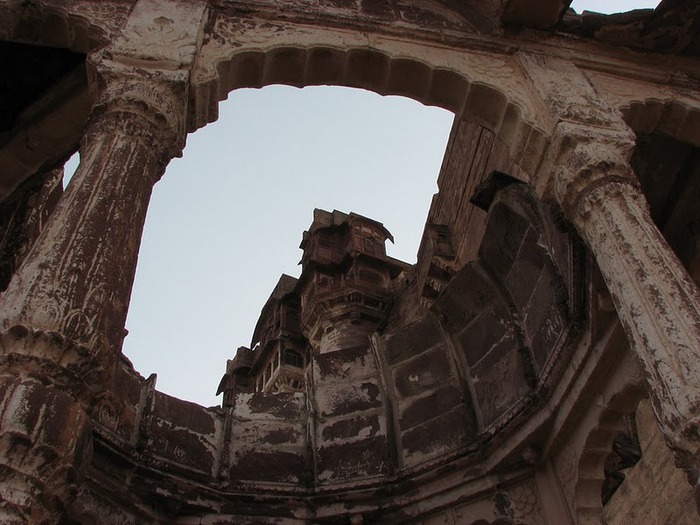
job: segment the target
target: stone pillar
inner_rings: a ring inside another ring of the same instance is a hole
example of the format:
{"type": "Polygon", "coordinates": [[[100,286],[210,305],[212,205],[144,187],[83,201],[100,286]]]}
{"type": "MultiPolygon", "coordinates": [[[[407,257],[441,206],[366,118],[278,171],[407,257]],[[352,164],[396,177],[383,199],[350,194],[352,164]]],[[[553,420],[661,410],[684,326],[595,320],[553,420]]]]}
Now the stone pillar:
{"type": "Polygon", "coordinates": [[[36,173],[23,183],[4,201],[0,205],[0,292],[6,289],[16,269],[20,267],[22,262],[55,208],[63,191],[62,180],[64,173],[62,168],[44,172],[36,173]]]}
{"type": "Polygon", "coordinates": [[[54,214],[3,296],[1,320],[4,328],[19,324],[46,331],[55,331],[97,352],[118,353],[124,336],[124,325],[134,276],[142,230],[153,185],[159,179],[171,157],[180,152],[185,106],[185,74],[178,71],[133,71],[121,69],[102,57],[92,57],[93,75],[100,94],[81,146],[81,164],[54,214]]]}
{"type": "Polygon", "coordinates": [[[206,0],[138,0],[117,39],[87,59],[94,106],[81,144],[81,164],[50,219],[8,285],[0,303],[0,523],[60,523],[63,503],[69,502],[81,480],[81,465],[89,462],[90,412],[101,397],[109,392],[114,366],[118,363],[140,241],[152,188],[170,160],[184,148],[189,78],[206,17],[206,0]]]}
{"type": "MultiPolygon", "coordinates": [[[[647,203],[629,165],[602,161],[576,170],[570,174],[572,183],[560,195],[564,211],[592,252],[613,299],[618,315],[645,374],[648,389],[660,427],[680,466],[685,470],[693,484],[697,484],[700,468],[700,291],[652,220],[647,203]]],[[[599,153],[610,149],[610,144],[594,143],[579,149],[579,155],[586,155],[582,150],[593,148],[599,153]]],[[[568,167],[561,166],[560,176],[568,167]]],[[[560,183],[567,179],[560,177],[560,183]]]]}
{"type": "Polygon", "coordinates": [[[550,111],[554,123],[550,147],[535,179],[537,190],[542,198],[556,200],[592,252],[610,291],[619,317],[644,372],[647,387],[661,430],[679,465],[687,474],[690,482],[697,487],[700,473],[700,295],[696,286],[651,219],[647,204],[629,162],[637,138],[622,119],[621,114],[602,99],[582,72],[571,61],[521,52],[518,57],[524,72],[531,80],[533,90],[550,111]]]}
{"type": "Polygon", "coordinates": [[[115,359],[120,349],[143,225],[153,184],[160,178],[169,160],[182,152],[186,135],[187,95],[190,74],[200,42],[206,17],[206,0],[137,0],[124,28],[108,47],[90,56],[87,63],[91,89],[96,100],[81,147],[81,164],[51,219],[11,282],[0,304],[0,327],[6,329],[15,325],[24,325],[40,331],[55,331],[88,350],[95,356],[106,354],[115,359]]]}
{"type": "Polygon", "coordinates": [[[162,174],[169,159],[180,151],[184,126],[176,125],[184,121],[185,100],[184,75],[179,72],[134,72],[120,68],[102,57],[92,57],[93,76],[100,94],[81,146],[81,163],[63,198],[11,281],[0,305],[0,366],[5,377],[0,382],[0,523],[55,523],[61,520],[63,502],[69,501],[79,479],[79,466],[90,458],[81,442],[89,443],[89,408],[110,385],[113,368],[118,361],[140,240],[152,187],[162,174]],[[41,377],[41,382],[22,378],[41,377]]]}

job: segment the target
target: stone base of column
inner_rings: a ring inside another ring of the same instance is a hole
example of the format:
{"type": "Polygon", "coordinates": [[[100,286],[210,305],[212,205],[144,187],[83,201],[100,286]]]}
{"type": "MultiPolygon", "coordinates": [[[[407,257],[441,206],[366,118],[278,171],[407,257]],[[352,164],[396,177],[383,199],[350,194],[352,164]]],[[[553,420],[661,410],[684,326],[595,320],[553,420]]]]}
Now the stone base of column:
{"type": "Polygon", "coordinates": [[[75,483],[81,476],[83,467],[89,463],[89,425],[86,413],[72,397],[54,388],[45,386],[35,379],[13,377],[0,375],[0,524],[51,524],[60,522],[64,504],[71,499],[75,491],[75,483]]]}
{"type": "Polygon", "coordinates": [[[19,377],[41,377],[43,384],[52,386],[72,397],[85,408],[90,407],[110,383],[117,360],[115,356],[108,352],[97,353],[57,332],[37,330],[21,325],[16,325],[0,333],[0,366],[3,374],[19,377]]]}

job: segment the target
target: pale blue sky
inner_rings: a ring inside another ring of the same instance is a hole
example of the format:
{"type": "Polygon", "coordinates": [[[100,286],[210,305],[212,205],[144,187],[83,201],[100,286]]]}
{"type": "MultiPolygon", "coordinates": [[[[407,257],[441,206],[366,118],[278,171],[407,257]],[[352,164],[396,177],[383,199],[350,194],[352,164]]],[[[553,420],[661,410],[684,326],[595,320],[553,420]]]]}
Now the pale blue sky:
{"type": "MultiPolygon", "coordinates": [[[[387,247],[392,256],[413,263],[429,206],[433,194],[453,116],[448,112],[399,97],[384,97],[365,91],[342,88],[320,87],[299,89],[272,85],[261,90],[241,90],[231,93],[228,100],[220,104],[220,119],[190,136],[182,159],[173,160],[162,180],[156,184],[147,220],[128,320],[124,351],[141,374],[158,373],[157,389],[208,406],[221,402],[213,395],[226,365],[238,346],[247,345],[260,310],[282,272],[298,277],[301,234],[310,224],[314,207],[357,212],[382,222],[394,234],[396,245],[387,247]]],[[[653,6],[658,2],[581,0],[573,2],[574,9],[613,12],[653,6]]]]}

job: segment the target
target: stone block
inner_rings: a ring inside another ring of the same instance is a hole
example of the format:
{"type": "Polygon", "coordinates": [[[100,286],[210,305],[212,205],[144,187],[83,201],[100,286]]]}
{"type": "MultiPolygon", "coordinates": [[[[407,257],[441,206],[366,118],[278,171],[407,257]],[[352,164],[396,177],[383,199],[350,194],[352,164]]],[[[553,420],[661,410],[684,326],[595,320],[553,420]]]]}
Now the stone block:
{"type": "Polygon", "coordinates": [[[198,405],[169,396],[156,391],[152,413],[147,418],[144,435],[148,452],[161,459],[178,466],[198,471],[211,476],[218,456],[217,444],[218,440],[217,435],[220,425],[215,414],[198,405]]]}
{"type": "Polygon", "coordinates": [[[393,375],[397,394],[404,398],[421,394],[455,380],[446,345],[442,345],[423,354],[416,358],[402,364],[393,370],[393,375]]]}
{"type": "Polygon", "coordinates": [[[359,412],[377,408],[383,405],[379,386],[376,379],[368,380],[350,381],[343,383],[324,384],[316,385],[316,404],[321,417],[331,417],[350,414],[354,412],[359,412]]]}
{"type": "Polygon", "coordinates": [[[215,418],[214,414],[203,407],[194,403],[186,401],[155,391],[153,408],[150,416],[155,420],[160,420],[169,422],[174,427],[187,428],[196,433],[201,434],[213,434],[215,431],[215,418]]]}
{"type": "Polygon", "coordinates": [[[217,452],[212,437],[208,439],[200,434],[191,431],[186,428],[174,428],[168,422],[158,421],[150,425],[146,431],[147,437],[146,451],[156,457],[180,467],[185,467],[209,475],[213,474],[212,470],[215,462],[217,452]]]}
{"type": "Polygon", "coordinates": [[[489,268],[499,277],[504,278],[510,272],[512,265],[516,258],[522,242],[527,232],[529,225],[528,221],[503,203],[496,203],[492,207],[486,230],[479,253],[480,259],[483,265],[489,268]]]}
{"type": "Polygon", "coordinates": [[[458,335],[457,339],[469,366],[473,366],[477,363],[497,345],[504,339],[512,336],[513,328],[510,318],[510,314],[504,304],[497,303],[477,317],[458,335]]]}
{"type": "Polygon", "coordinates": [[[116,371],[113,386],[114,395],[105,397],[99,402],[94,411],[96,423],[126,442],[131,441],[139,424],[138,419],[143,388],[147,388],[144,380],[137,374],[120,366],[116,371]]]}
{"type": "Polygon", "coordinates": [[[448,384],[445,386],[441,387],[425,396],[400,403],[400,417],[399,421],[402,431],[406,430],[440,415],[446,413],[463,404],[462,391],[454,384],[448,384]]]}
{"type": "Polygon", "coordinates": [[[514,301],[517,308],[521,311],[527,306],[535,285],[538,281],[540,275],[543,269],[549,260],[545,251],[538,243],[540,235],[531,225],[527,231],[517,256],[513,263],[509,273],[504,280],[504,283],[508,289],[514,301]]]}
{"type": "Polygon", "coordinates": [[[527,329],[531,350],[538,370],[542,370],[553,351],[560,345],[568,327],[565,317],[565,313],[555,304],[551,304],[542,310],[547,310],[547,315],[541,324],[532,331],[532,327],[527,329]]]}
{"type": "Polygon", "coordinates": [[[228,472],[231,481],[247,480],[286,483],[298,483],[305,468],[306,442],[306,425],[305,396],[300,393],[256,393],[252,394],[238,394],[229,419],[230,435],[226,444],[229,465],[228,472]]]}
{"type": "Polygon", "coordinates": [[[236,397],[233,415],[237,418],[251,420],[266,420],[270,419],[289,420],[295,420],[303,417],[305,412],[305,395],[302,393],[277,393],[273,394],[265,393],[238,393],[236,397]]]}
{"type": "Polygon", "coordinates": [[[269,482],[298,483],[305,466],[303,455],[283,450],[258,450],[253,449],[240,452],[233,458],[229,471],[229,479],[234,480],[265,481],[269,482]]]}
{"type": "Polygon", "coordinates": [[[524,362],[519,346],[514,336],[511,333],[508,337],[504,337],[480,362],[471,369],[474,387],[485,426],[489,426],[530,391],[526,381],[524,362]],[[508,384],[508,388],[503,387],[508,384]]]}
{"type": "Polygon", "coordinates": [[[401,439],[407,464],[414,464],[441,455],[465,445],[467,436],[473,433],[475,428],[473,419],[464,407],[457,407],[450,411],[433,418],[402,433],[401,439]]]}
{"type": "Polygon", "coordinates": [[[491,282],[485,278],[484,274],[478,263],[472,263],[460,270],[453,278],[446,289],[435,301],[434,308],[439,314],[447,329],[453,332],[460,329],[470,322],[490,305],[499,294],[491,282]]]}
{"type": "Polygon", "coordinates": [[[386,356],[389,363],[393,365],[406,360],[434,346],[443,340],[442,330],[437,320],[431,316],[419,320],[404,327],[400,330],[389,337],[386,343],[386,356]]]}
{"type": "Polygon", "coordinates": [[[386,436],[377,436],[354,442],[319,447],[317,454],[317,475],[319,482],[354,479],[378,476],[386,473],[388,464],[388,454],[386,436]]]}
{"type": "Polygon", "coordinates": [[[314,373],[314,379],[321,382],[332,381],[343,381],[350,378],[360,378],[375,377],[377,374],[377,370],[375,358],[371,349],[367,345],[361,347],[345,348],[329,353],[314,355],[313,359],[314,373]]]}
{"type": "Polygon", "coordinates": [[[382,418],[377,414],[368,414],[337,420],[320,423],[318,427],[322,446],[328,443],[353,441],[376,436],[380,434],[386,434],[386,426],[383,416],[382,418]]]}
{"type": "Polygon", "coordinates": [[[259,446],[264,449],[277,447],[281,445],[299,446],[304,442],[305,436],[305,428],[301,425],[294,421],[288,422],[283,422],[275,420],[267,420],[241,421],[233,420],[232,434],[235,447],[254,446],[259,446]]]}

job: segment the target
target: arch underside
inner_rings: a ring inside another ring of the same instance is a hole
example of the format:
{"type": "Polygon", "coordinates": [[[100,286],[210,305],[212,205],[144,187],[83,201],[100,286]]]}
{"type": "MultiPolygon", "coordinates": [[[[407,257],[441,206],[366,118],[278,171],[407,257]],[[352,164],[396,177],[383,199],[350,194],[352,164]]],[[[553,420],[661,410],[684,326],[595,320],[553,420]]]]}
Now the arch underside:
{"type": "Polygon", "coordinates": [[[204,45],[192,76],[191,105],[188,128],[194,130],[216,119],[218,102],[226,98],[231,91],[238,88],[258,88],[272,84],[284,84],[299,87],[314,85],[334,85],[366,89],[382,95],[402,95],[424,104],[441,107],[455,113],[457,117],[477,123],[492,131],[507,146],[513,158],[520,159],[524,173],[532,173],[538,166],[552,128],[545,109],[534,104],[522,88],[526,80],[511,54],[489,52],[465,54],[460,49],[439,44],[419,45],[389,36],[369,37],[363,34],[339,28],[330,30],[310,26],[282,24],[252,19],[243,21],[219,14],[212,23],[212,37],[204,45]]]}

